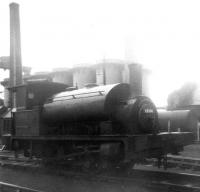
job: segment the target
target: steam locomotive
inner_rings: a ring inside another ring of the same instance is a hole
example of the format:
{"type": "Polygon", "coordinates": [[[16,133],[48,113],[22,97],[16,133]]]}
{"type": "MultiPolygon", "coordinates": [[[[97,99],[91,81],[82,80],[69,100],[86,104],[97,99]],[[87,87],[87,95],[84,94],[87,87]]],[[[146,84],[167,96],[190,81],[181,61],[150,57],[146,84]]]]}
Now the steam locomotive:
{"type": "MultiPolygon", "coordinates": [[[[23,150],[25,156],[47,159],[59,159],[79,164],[84,167],[104,168],[129,166],[148,157],[155,157],[159,159],[163,158],[168,153],[176,153],[180,151],[184,145],[190,144],[191,138],[190,133],[184,132],[160,132],[156,107],[149,98],[142,96],[133,97],[128,84],[119,84],[100,86],[88,86],[82,89],[76,90],[69,89],[66,85],[53,82],[43,81],[30,81],[25,84],[20,85],[23,79],[21,73],[22,69],[21,62],[19,12],[17,4],[11,4],[11,32],[10,69],[10,90],[12,103],[16,104],[16,108],[13,108],[11,112],[11,148],[17,152],[23,150]]],[[[4,133],[2,137],[7,137],[4,133]]]]}
{"type": "Polygon", "coordinates": [[[16,151],[23,150],[25,155],[31,157],[54,159],[62,159],[66,161],[79,162],[83,166],[91,167],[92,166],[103,168],[128,165],[140,162],[146,158],[155,157],[159,159],[163,158],[168,153],[176,153],[180,151],[183,146],[191,142],[191,137],[190,133],[184,132],[177,133],[160,132],[156,107],[148,97],[142,96],[131,97],[130,85],[125,83],[101,86],[89,85],[81,89],[74,89],[68,88],[63,84],[45,81],[31,81],[26,84],[16,87],[12,90],[16,95],[17,107],[12,112],[12,148],[16,151]]]}

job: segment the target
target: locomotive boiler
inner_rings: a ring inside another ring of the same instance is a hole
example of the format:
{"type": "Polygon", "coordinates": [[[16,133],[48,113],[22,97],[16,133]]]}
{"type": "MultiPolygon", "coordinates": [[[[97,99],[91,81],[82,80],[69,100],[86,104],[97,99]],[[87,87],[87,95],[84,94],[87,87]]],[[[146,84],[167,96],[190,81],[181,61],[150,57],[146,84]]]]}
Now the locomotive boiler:
{"type": "Polygon", "coordinates": [[[131,97],[129,84],[124,83],[111,85],[97,86],[88,86],[84,88],[76,90],[68,89],[65,85],[57,83],[49,82],[34,81],[14,88],[17,98],[17,108],[12,113],[13,121],[12,146],[15,151],[23,150],[26,156],[53,159],[61,159],[72,162],[78,162],[83,166],[99,168],[116,167],[133,164],[141,161],[148,157],[155,157],[161,159],[168,153],[176,153],[182,149],[182,147],[190,142],[191,137],[190,133],[183,132],[177,133],[160,132],[158,121],[158,116],[156,108],[152,101],[148,98],[143,96],[131,97]]]}
{"type": "Polygon", "coordinates": [[[159,123],[161,130],[162,131],[175,132],[179,131],[192,132],[194,135],[194,139],[197,140],[198,140],[199,136],[199,119],[198,114],[195,110],[191,109],[190,110],[188,109],[186,110],[181,109],[177,110],[171,110],[173,111],[167,110],[158,110],[158,117],[159,123]]]}
{"type": "MultiPolygon", "coordinates": [[[[92,126],[92,123],[96,127],[101,125],[102,122],[106,122],[110,121],[112,124],[112,131],[110,131],[110,134],[135,134],[154,133],[158,132],[157,121],[157,114],[156,109],[154,105],[149,98],[142,96],[130,98],[130,88],[128,84],[113,84],[115,85],[98,86],[71,91],[66,91],[55,95],[47,100],[47,101],[44,105],[42,114],[45,121],[49,126],[52,125],[62,126],[68,129],[68,126],[77,123],[84,125],[84,124],[92,126]]],[[[77,133],[81,132],[78,127],[77,133]]]]}

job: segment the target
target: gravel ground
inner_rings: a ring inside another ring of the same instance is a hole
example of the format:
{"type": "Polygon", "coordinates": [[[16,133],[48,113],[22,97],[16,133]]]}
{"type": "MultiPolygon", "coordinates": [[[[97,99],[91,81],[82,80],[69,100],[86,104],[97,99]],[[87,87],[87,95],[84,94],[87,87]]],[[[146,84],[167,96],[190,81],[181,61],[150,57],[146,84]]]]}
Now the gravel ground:
{"type": "Polygon", "coordinates": [[[136,186],[133,184],[129,185],[121,183],[122,184],[112,182],[108,183],[109,182],[97,181],[89,181],[91,180],[77,178],[77,179],[73,178],[69,178],[62,176],[56,176],[44,174],[39,173],[35,172],[24,171],[11,169],[10,168],[0,167],[0,181],[22,186],[31,188],[47,192],[95,192],[149,192],[150,190],[151,189],[147,189],[136,186]]]}
{"type": "MultiPolygon", "coordinates": [[[[32,188],[46,192],[95,192],[147,192],[152,191],[143,187],[139,187],[132,184],[131,186],[124,183],[118,184],[120,183],[111,183],[100,181],[93,181],[85,179],[75,178],[71,178],[63,176],[58,176],[47,174],[37,173],[37,171],[32,172],[28,171],[11,169],[13,168],[0,167],[0,181],[9,183],[26,187],[32,188]]],[[[200,144],[194,144],[185,147],[183,152],[181,152],[181,155],[191,157],[200,158],[200,144]]],[[[157,169],[154,167],[150,166],[146,166],[145,169],[157,169]]],[[[139,166],[136,168],[140,168],[144,169],[144,167],[139,166]]],[[[179,170],[170,170],[173,171],[179,172],[179,170]]]]}
{"type": "Polygon", "coordinates": [[[189,145],[184,147],[184,151],[180,153],[180,155],[188,157],[200,158],[200,144],[192,144],[194,145],[189,145]]]}

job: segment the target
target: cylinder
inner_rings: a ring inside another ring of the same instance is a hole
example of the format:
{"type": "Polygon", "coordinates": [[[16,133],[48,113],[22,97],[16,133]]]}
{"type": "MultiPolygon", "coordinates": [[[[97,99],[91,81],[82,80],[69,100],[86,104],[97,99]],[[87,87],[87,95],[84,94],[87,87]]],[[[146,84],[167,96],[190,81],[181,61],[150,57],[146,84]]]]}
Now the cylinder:
{"type": "Polygon", "coordinates": [[[105,68],[101,66],[101,67],[98,66],[96,70],[96,83],[99,85],[105,85],[106,84],[105,81],[105,68]]]}
{"type": "Polygon", "coordinates": [[[123,68],[121,64],[109,63],[105,65],[105,83],[108,84],[122,83],[122,70],[123,68]]]}
{"type": "Polygon", "coordinates": [[[100,85],[106,84],[111,84],[122,83],[123,81],[123,73],[122,73],[124,66],[122,64],[116,63],[111,63],[107,62],[105,63],[101,63],[96,66],[96,83],[100,85]]]}
{"type": "Polygon", "coordinates": [[[56,71],[52,73],[53,78],[53,82],[61,83],[66,84],[71,87],[72,85],[73,87],[73,76],[72,71],[68,71],[70,70],[66,71],[56,71]]]}
{"type": "Polygon", "coordinates": [[[150,84],[149,80],[151,73],[151,71],[147,69],[143,69],[142,72],[142,95],[150,97],[150,89],[149,91],[150,84]]]}
{"type": "Polygon", "coordinates": [[[87,67],[76,67],[78,68],[74,68],[73,75],[73,85],[74,87],[78,87],[79,89],[84,87],[86,84],[95,83],[96,83],[96,74],[94,69],[87,67]]]}
{"type": "Polygon", "coordinates": [[[131,64],[127,67],[129,67],[129,81],[131,89],[131,95],[133,96],[137,96],[142,95],[142,66],[138,64],[131,64]]]}

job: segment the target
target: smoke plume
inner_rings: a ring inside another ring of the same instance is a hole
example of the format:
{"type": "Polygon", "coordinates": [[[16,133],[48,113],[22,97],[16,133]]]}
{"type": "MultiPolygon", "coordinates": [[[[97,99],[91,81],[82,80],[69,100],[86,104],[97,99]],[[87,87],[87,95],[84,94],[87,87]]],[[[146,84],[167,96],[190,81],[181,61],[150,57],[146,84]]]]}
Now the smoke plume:
{"type": "Polygon", "coordinates": [[[193,82],[187,82],[189,83],[185,83],[180,89],[173,91],[170,95],[169,93],[168,100],[168,109],[175,109],[186,106],[190,105],[199,104],[200,104],[200,86],[193,82]],[[197,103],[197,98],[199,98],[199,100],[197,103]],[[199,93],[199,97],[197,96],[199,93]]]}

